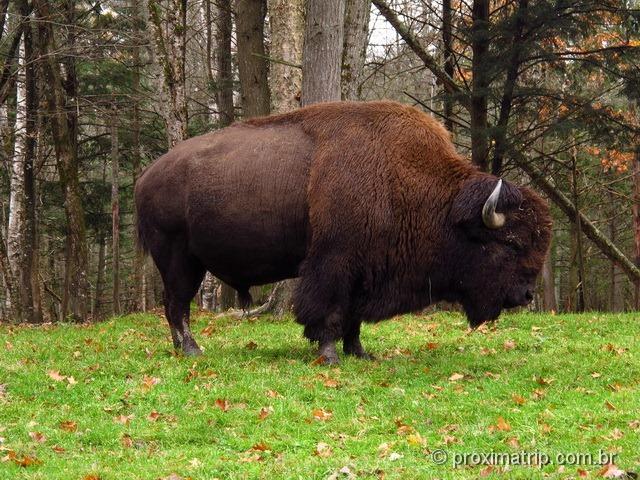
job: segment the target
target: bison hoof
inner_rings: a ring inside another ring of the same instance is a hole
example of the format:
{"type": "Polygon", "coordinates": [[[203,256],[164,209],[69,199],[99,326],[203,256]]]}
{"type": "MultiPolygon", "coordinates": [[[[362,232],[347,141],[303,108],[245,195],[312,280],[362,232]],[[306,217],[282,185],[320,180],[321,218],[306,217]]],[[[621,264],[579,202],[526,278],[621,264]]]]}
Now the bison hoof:
{"type": "Polygon", "coordinates": [[[183,348],[183,352],[185,356],[190,356],[192,357],[197,356],[201,356],[202,354],[202,350],[195,344],[193,345],[184,345],[183,348]]]}
{"type": "Polygon", "coordinates": [[[376,360],[376,357],[362,349],[363,350],[359,350],[351,351],[345,350],[345,354],[348,355],[353,356],[357,358],[365,360],[372,361],[376,360]]]}
{"type": "Polygon", "coordinates": [[[335,342],[328,342],[319,346],[319,357],[323,365],[338,365],[340,362],[335,346],[335,342]]]}

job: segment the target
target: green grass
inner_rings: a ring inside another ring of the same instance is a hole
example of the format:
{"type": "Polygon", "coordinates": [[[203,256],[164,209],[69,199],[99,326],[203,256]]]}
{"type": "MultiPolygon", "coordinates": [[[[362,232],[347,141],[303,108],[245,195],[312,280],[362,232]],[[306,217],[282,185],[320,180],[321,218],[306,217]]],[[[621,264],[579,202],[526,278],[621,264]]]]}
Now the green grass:
{"type": "Polygon", "coordinates": [[[338,369],[314,365],[314,353],[293,321],[245,320],[196,316],[193,329],[206,354],[198,359],[177,357],[170,348],[168,329],[163,320],[151,315],[133,315],[90,326],[0,327],[0,479],[80,479],[249,478],[433,478],[553,478],[600,477],[600,465],[555,465],[557,453],[597,454],[600,449],[617,455],[616,465],[627,471],[640,471],[640,390],[639,315],[506,315],[494,326],[469,334],[462,315],[438,314],[429,316],[407,316],[363,328],[363,343],[380,359],[373,363],[346,358],[338,369]],[[523,451],[548,454],[554,464],[487,468],[483,465],[453,467],[454,457],[462,454],[523,451]],[[450,456],[444,465],[435,465],[430,453],[443,448],[450,456]]]}

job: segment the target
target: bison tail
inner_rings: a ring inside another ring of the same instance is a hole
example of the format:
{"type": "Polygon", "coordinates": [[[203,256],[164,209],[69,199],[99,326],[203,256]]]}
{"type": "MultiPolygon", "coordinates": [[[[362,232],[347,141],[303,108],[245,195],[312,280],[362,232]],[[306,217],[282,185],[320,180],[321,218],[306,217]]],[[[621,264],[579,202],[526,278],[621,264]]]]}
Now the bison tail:
{"type": "Polygon", "coordinates": [[[146,216],[141,212],[139,206],[136,205],[136,244],[138,249],[145,255],[149,253],[150,248],[149,239],[149,235],[151,227],[146,220],[146,216]]]}

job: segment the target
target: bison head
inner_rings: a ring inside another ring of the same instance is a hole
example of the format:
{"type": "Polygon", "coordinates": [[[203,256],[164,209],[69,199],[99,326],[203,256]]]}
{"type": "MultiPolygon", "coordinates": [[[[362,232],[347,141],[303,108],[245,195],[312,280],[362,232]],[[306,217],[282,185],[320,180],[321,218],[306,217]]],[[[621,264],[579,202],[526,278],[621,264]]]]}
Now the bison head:
{"type": "Polygon", "coordinates": [[[536,279],[541,269],[549,247],[551,232],[551,219],[548,206],[536,193],[527,188],[520,188],[491,176],[482,174],[471,178],[465,182],[453,202],[451,216],[454,232],[456,276],[457,291],[470,323],[474,327],[486,321],[497,318],[502,309],[526,305],[532,300],[536,279]]]}

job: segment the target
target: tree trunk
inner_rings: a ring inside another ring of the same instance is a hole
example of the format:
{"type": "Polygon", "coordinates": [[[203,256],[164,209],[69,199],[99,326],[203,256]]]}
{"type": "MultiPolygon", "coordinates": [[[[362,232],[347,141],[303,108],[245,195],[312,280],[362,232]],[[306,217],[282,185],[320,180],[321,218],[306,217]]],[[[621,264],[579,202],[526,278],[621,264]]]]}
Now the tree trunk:
{"type": "Polygon", "coordinates": [[[104,287],[105,254],[105,247],[106,237],[104,233],[100,232],[98,236],[98,252],[97,267],[95,285],[95,292],[94,301],[92,307],[92,317],[95,319],[100,318],[102,303],[102,299],[104,287]]]}
{"type": "Polygon", "coordinates": [[[111,164],[112,170],[111,178],[112,182],[111,197],[112,225],[112,314],[117,315],[121,313],[120,306],[120,218],[119,191],[119,151],[118,138],[117,115],[117,110],[114,103],[112,111],[110,128],[111,148],[111,164]]]}
{"type": "MultiPolygon", "coordinates": [[[[144,31],[144,27],[141,9],[139,0],[131,0],[130,3],[134,25],[133,31],[132,72],[133,113],[132,111],[132,143],[131,147],[132,177],[133,185],[135,185],[141,173],[141,148],[140,137],[141,133],[140,112],[141,78],[141,52],[142,36],[144,31]]],[[[139,248],[135,248],[133,269],[134,281],[135,308],[145,312],[146,302],[144,287],[146,283],[144,279],[145,271],[144,265],[145,261],[143,251],[139,248]]],[[[134,226],[137,222],[136,214],[134,208],[134,226]]]]}
{"type": "MultiPolygon", "coordinates": [[[[454,73],[454,62],[452,40],[452,11],[451,0],[443,0],[442,11],[442,31],[443,53],[444,64],[443,69],[447,76],[453,79],[454,73]]],[[[454,102],[452,96],[445,91],[444,96],[444,122],[446,127],[452,134],[454,133],[453,112],[453,108],[454,102]]]]}
{"type": "Polygon", "coordinates": [[[472,10],[472,39],[471,43],[473,55],[472,60],[472,82],[470,119],[472,162],[485,172],[488,167],[488,122],[487,118],[489,78],[487,60],[489,44],[489,33],[488,29],[489,15],[489,0],[474,0],[472,10]]]}
{"type": "Polygon", "coordinates": [[[371,0],[346,0],[344,19],[344,35],[342,59],[341,86],[343,100],[359,100],[361,97],[361,86],[364,67],[366,56],[366,52],[368,37],[368,28],[371,6],[371,0]]]}
{"type": "Polygon", "coordinates": [[[555,280],[551,255],[549,254],[545,260],[542,270],[543,290],[543,307],[545,311],[552,311],[556,312],[558,311],[555,292],[555,280]]]}
{"type": "Polygon", "coordinates": [[[572,172],[571,181],[573,200],[573,204],[576,210],[575,220],[573,225],[575,229],[574,235],[575,237],[575,256],[572,260],[575,264],[577,276],[577,283],[571,287],[575,289],[575,310],[582,313],[585,309],[585,291],[584,256],[582,238],[581,218],[579,214],[579,193],[577,167],[577,150],[574,146],[572,150],[572,172]]]}
{"type": "MultiPolygon", "coordinates": [[[[635,263],[636,267],[640,267],[640,143],[636,147],[633,166],[633,213],[634,243],[635,263]]],[[[635,289],[634,304],[634,310],[640,310],[640,278],[636,278],[634,282],[635,289]]]]}
{"type": "Polygon", "coordinates": [[[244,118],[268,115],[270,110],[270,100],[268,84],[268,63],[265,52],[264,43],[264,21],[266,13],[266,0],[236,0],[237,55],[240,84],[241,100],[244,118]]]}
{"type": "Polygon", "coordinates": [[[270,87],[272,98],[272,106],[275,113],[287,112],[299,107],[302,85],[302,69],[291,65],[301,65],[304,33],[304,6],[302,0],[269,0],[269,16],[271,32],[270,56],[275,60],[270,65],[270,87]]]}
{"type": "Polygon", "coordinates": [[[22,290],[21,274],[25,253],[23,249],[24,241],[23,237],[24,233],[23,223],[24,219],[25,181],[24,174],[26,131],[26,84],[24,76],[25,56],[24,40],[21,40],[18,51],[18,62],[15,120],[15,137],[13,156],[10,160],[9,205],[9,220],[7,230],[7,255],[10,275],[16,288],[9,291],[6,304],[9,315],[14,322],[22,322],[23,318],[23,296],[27,293],[22,290]]]}
{"type": "Polygon", "coordinates": [[[164,86],[169,100],[164,109],[165,121],[169,148],[188,137],[188,115],[185,79],[185,52],[187,39],[186,32],[186,12],[187,4],[186,0],[169,0],[166,6],[161,5],[161,0],[149,0],[149,10],[156,51],[156,55],[163,67],[164,77],[164,86]]]}
{"type": "MultiPolygon", "coordinates": [[[[620,277],[620,270],[616,261],[610,261],[610,272],[609,306],[609,310],[616,312],[624,310],[623,298],[621,290],[622,288],[622,283],[620,277]]],[[[616,222],[617,218],[617,206],[615,202],[615,197],[612,190],[608,189],[608,195],[610,208],[609,215],[609,239],[614,245],[617,240],[617,226],[616,222]]]]}
{"type": "MultiPolygon", "coordinates": [[[[302,69],[293,65],[302,65],[302,53],[304,34],[304,6],[302,0],[269,0],[269,15],[271,30],[271,41],[270,54],[274,61],[270,66],[270,87],[272,94],[272,106],[274,112],[279,113],[290,111],[299,107],[302,85],[302,69]]],[[[270,308],[276,315],[281,316],[290,310],[292,292],[295,288],[296,281],[292,279],[273,285],[270,308]],[[273,296],[274,291],[277,295],[273,296]]]]}
{"type": "Polygon", "coordinates": [[[218,8],[218,14],[216,24],[216,43],[217,85],[216,100],[218,108],[220,126],[223,127],[230,125],[234,120],[233,87],[232,55],[231,51],[232,31],[232,23],[231,0],[220,0],[217,2],[218,8]]]}
{"type": "Polygon", "coordinates": [[[302,106],[320,102],[337,101],[341,99],[341,62],[342,58],[344,18],[344,0],[307,0],[307,6],[303,55],[303,71],[302,106]]]}
{"type": "Polygon", "coordinates": [[[75,40],[75,2],[68,2],[65,20],[69,26],[67,30],[66,49],[69,53],[61,59],[64,66],[65,77],[63,78],[58,51],[54,41],[53,24],[50,6],[48,0],[34,0],[34,5],[38,13],[38,26],[40,57],[44,59],[42,65],[48,88],[45,89],[56,157],[57,167],[64,196],[64,202],[67,227],[67,247],[65,261],[65,281],[61,314],[64,319],[69,313],[77,322],[86,319],[90,298],[87,265],[86,229],[78,173],[77,142],[77,104],[68,105],[68,100],[77,102],[77,81],[74,50],[75,40]]]}

